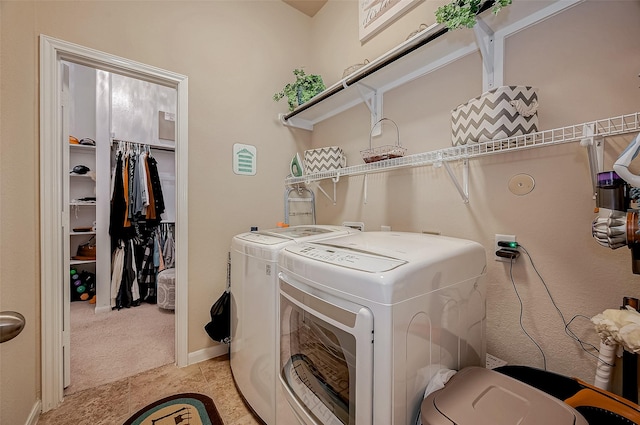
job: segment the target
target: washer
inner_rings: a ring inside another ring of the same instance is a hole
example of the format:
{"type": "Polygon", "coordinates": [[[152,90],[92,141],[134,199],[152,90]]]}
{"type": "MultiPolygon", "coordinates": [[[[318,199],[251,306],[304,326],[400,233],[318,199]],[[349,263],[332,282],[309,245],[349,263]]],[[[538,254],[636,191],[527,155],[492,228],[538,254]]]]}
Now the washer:
{"type": "Polygon", "coordinates": [[[344,226],[316,225],[302,225],[240,234],[233,237],[231,249],[231,328],[230,363],[235,383],[247,403],[262,420],[269,425],[275,424],[276,376],[276,326],[277,278],[276,269],[278,252],[288,245],[346,235],[358,231],[344,226]]]}
{"type": "Polygon", "coordinates": [[[325,241],[290,245],[280,252],[279,269],[280,313],[279,330],[280,357],[278,362],[281,393],[296,415],[298,422],[307,425],[415,425],[427,383],[442,368],[459,370],[468,366],[484,366],[486,352],[485,331],[485,287],[486,257],[484,248],[476,242],[448,237],[403,232],[362,232],[325,241]]]}

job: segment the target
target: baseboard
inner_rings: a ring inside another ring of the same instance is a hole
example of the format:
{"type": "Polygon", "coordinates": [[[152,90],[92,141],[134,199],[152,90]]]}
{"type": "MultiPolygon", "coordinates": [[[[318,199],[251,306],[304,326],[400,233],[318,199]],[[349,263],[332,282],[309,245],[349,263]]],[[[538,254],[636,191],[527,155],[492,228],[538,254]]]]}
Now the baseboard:
{"type": "Polygon", "coordinates": [[[107,313],[112,311],[112,308],[109,306],[101,306],[95,308],[95,313],[98,314],[107,313]]]}
{"type": "Polygon", "coordinates": [[[42,407],[41,400],[37,400],[34,404],[34,405],[30,414],[25,423],[25,425],[36,425],[39,419],[40,413],[41,415],[42,407]]]}
{"type": "Polygon", "coordinates": [[[227,355],[229,351],[229,346],[226,344],[220,344],[222,343],[194,352],[188,353],[188,363],[189,365],[197,363],[217,357],[227,355]]]}

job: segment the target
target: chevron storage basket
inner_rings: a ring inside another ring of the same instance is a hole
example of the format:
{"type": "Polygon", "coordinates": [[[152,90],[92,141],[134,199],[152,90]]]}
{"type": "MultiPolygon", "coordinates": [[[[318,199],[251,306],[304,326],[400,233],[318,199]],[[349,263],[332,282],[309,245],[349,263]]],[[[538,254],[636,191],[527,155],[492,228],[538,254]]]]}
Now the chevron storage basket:
{"type": "Polygon", "coordinates": [[[326,171],[332,171],[341,168],[346,167],[346,157],[340,147],[336,146],[329,147],[326,147],[304,151],[304,159],[305,173],[308,174],[316,173],[326,171]]]}
{"type": "Polygon", "coordinates": [[[514,136],[522,135],[538,131],[538,121],[537,110],[538,104],[537,89],[529,86],[503,86],[486,92],[453,110],[451,119],[452,129],[452,142],[454,146],[502,139],[514,136]]]}

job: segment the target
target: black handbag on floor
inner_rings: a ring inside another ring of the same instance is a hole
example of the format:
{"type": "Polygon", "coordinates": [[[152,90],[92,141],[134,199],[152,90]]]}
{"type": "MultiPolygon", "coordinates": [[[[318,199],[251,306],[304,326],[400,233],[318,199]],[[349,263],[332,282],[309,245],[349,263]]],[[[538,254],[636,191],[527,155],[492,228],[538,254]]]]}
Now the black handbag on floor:
{"type": "Polygon", "coordinates": [[[227,267],[227,287],[225,291],[220,297],[212,306],[210,310],[211,321],[205,325],[204,329],[213,341],[229,344],[230,340],[230,332],[231,326],[230,319],[231,315],[230,308],[231,304],[230,281],[230,259],[229,257],[227,267]]]}
{"type": "Polygon", "coordinates": [[[211,321],[205,325],[205,329],[208,335],[216,342],[229,343],[230,341],[230,306],[231,296],[230,291],[226,290],[222,295],[212,306],[210,311],[211,321]]]}

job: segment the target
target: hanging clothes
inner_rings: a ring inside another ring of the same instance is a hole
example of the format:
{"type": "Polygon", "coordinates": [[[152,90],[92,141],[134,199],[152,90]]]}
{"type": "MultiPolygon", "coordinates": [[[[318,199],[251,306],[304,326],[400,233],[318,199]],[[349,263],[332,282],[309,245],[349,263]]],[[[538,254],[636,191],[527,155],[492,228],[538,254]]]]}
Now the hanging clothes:
{"type": "Polygon", "coordinates": [[[166,268],[165,266],[162,246],[160,240],[160,232],[157,232],[156,235],[154,249],[154,264],[156,267],[158,272],[163,270],[166,268]]]}
{"type": "Polygon", "coordinates": [[[139,172],[140,182],[139,180],[140,188],[140,196],[141,204],[140,213],[142,216],[146,216],[149,203],[149,188],[147,172],[148,168],[147,161],[147,152],[141,152],[139,158],[139,172]]]}
{"type": "Polygon", "coordinates": [[[124,267],[124,243],[121,239],[118,245],[113,252],[112,256],[111,271],[112,269],[111,286],[111,294],[110,304],[112,308],[116,308],[117,304],[116,303],[122,280],[123,271],[124,267]]]}
{"type": "Polygon", "coordinates": [[[163,249],[164,256],[165,268],[171,268],[175,267],[175,245],[172,233],[170,232],[167,236],[163,249]]]}
{"type": "Polygon", "coordinates": [[[139,276],[139,283],[141,298],[146,302],[154,304],[157,302],[156,293],[157,275],[153,255],[155,243],[155,231],[154,235],[147,240],[141,265],[139,276]]]}
{"type": "Polygon", "coordinates": [[[133,307],[140,305],[140,296],[137,275],[137,270],[135,262],[135,258],[133,242],[130,240],[125,244],[124,251],[124,263],[121,283],[116,297],[115,308],[119,309],[133,307]]]}
{"type": "Polygon", "coordinates": [[[165,212],[165,206],[164,199],[161,186],[161,182],[157,166],[157,161],[152,156],[148,156],[147,161],[149,169],[150,180],[155,204],[155,218],[159,224],[161,214],[165,212]]]}
{"type": "MultiPolygon", "coordinates": [[[[157,247],[166,248],[158,242],[158,228],[164,208],[164,200],[156,161],[147,149],[140,145],[128,143],[119,143],[115,156],[115,161],[111,202],[110,233],[112,240],[112,257],[111,302],[112,308],[119,309],[139,305],[141,301],[156,303],[157,273],[161,263],[155,254],[157,247]]],[[[163,257],[162,264],[166,265],[163,257]]]]}
{"type": "Polygon", "coordinates": [[[109,233],[111,237],[111,242],[112,252],[117,247],[120,240],[129,239],[125,233],[125,222],[127,207],[125,195],[125,185],[123,177],[124,163],[124,153],[121,151],[116,152],[116,164],[114,170],[112,195],[110,207],[110,222],[109,233]]]}
{"type": "Polygon", "coordinates": [[[149,166],[149,157],[147,156],[144,161],[146,173],[146,182],[149,188],[147,195],[147,204],[145,213],[145,217],[149,220],[159,219],[159,216],[156,215],[156,206],[152,178],[149,166]]]}

